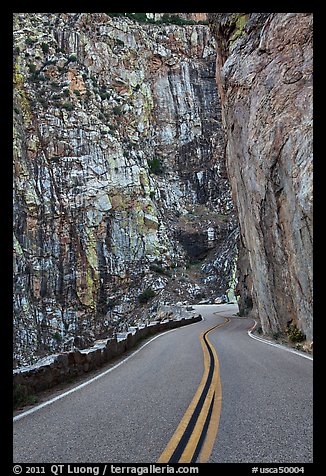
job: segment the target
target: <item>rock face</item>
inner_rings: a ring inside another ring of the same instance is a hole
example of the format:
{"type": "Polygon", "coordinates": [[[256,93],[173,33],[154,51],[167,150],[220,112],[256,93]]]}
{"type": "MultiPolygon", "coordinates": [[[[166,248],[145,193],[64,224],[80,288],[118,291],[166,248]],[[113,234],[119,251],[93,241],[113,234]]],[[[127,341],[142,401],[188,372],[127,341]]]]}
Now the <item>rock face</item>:
{"type": "Polygon", "coordinates": [[[233,280],[238,232],[224,161],[224,143],[219,103],[215,80],[215,44],[208,27],[200,24],[170,25],[141,24],[128,18],[112,18],[106,14],[33,14],[14,15],[14,350],[17,365],[30,364],[37,358],[72,345],[86,346],[90,341],[151,317],[158,302],[168,302],[200,298],[204,292],[210,297],[226,296],[233,280]]]}
{"type": "Polygon", "coordinates": [[[217,41],[217,80],[222,106],[223,121],[226,134],[227,167],[239,220],[241,236],[238,291],[241,295],[240,304],[241,312],[246,313],[250,311],[260,318],[264,333],[285,332],[289,322],[301,329],[308,339],[312,339],[312,15],[306,13],[244,14],[218,13],[208,15],[211,29],[217,41]]]}

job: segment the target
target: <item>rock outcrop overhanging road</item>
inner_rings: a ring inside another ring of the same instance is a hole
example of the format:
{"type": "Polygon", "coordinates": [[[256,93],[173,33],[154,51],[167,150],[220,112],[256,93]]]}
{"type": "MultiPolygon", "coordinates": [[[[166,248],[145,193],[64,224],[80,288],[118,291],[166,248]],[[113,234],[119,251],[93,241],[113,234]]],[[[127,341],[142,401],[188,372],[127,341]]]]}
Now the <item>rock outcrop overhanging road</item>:
{"type": "Polygon", "coordinates": [[[232,305],[197,306],[204,318],[201,322],[160,335],[124,363],[90,385],[84,387],[14,422],[14,461],[40,463],[128,462],[133,463],[171,461],[172,453],[181,462],[264,462],[297,463],[312,462],[312,361],[252,339],[246,333],[253,323],[251,319],[235,317],[236,306],[232,305]],[[193,423],[188,428],[188,435],[180,426],[180,421],[193,423]],[[179,445],[177,437],[185,442],[182,451],[170,451],[179,445]]]}

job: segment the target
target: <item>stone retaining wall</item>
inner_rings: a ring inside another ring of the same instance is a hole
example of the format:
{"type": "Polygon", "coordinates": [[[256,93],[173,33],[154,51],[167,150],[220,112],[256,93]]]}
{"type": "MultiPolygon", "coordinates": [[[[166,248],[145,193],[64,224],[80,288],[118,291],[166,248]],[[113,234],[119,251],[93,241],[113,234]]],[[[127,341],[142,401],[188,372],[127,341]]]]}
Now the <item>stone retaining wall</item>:
{"type": "Polygon", "coordinates": [[[32,366],[20,368],[13,371],[13,385],[14,397],[18,392],[21,397],[35,394],[42,391],[53,387],[70,379],[99,368],[106,363],[130,349],[141,339],[166,330],[172,329],[196,322],[201,321],[201,315],[193,313],[189,315],[175,319],[167,319],[161,322],[155,321],[146,326],[129,329],[129,332],[119,334],[114,338],[110,338],[96,341],[92,347],[84,350],[75,350],[52,355],[41,360],[32,366]]]}

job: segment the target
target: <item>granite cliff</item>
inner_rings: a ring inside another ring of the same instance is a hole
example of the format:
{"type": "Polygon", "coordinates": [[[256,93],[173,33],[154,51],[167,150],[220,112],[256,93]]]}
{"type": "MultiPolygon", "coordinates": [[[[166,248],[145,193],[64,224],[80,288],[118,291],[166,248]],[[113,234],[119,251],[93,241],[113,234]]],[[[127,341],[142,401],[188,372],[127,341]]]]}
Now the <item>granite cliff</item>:
{"type": "Polygon", "coordinates": [[[89,344],[95,339],[156,316],[162,303],[225,299],[234,285],[238,232],[224,160],[224,138],[221,123],[221,111],[215,79],[215,43],[208,26],[200,23],[201,17],[183,20],[182,24],[163,23],[160,15],[158,24],[142,22],[116,14],[56,14],[27,13],[14,16],[14,327],[14,356],[16,365],[28,364],[51,352],[89,344]]]}
{"type": "Polygon", "coordinates": [[[312,339],[312,15],[304,13],[236,13],[186,14],[55,14],[27,13],[14,15],[14,139],[14,365],[25,365],[53,352],[88,346],[97,338],[106,337],[138,323],[156,319],[165,304],[233,299],[234,284],[241,314],[258,318],[264,334],[312,339]]]}
{"type": "Polygon", "coordinates": [[[226,154],[227,168],[240,226],[240,239],[238,269],[238,288],[240,313],[259,317],[264,333],[278,335],[296,332],[300,338],[306,336],[309,342],[312,338],[312,112],[312,13],[216,13],[208,15],[210,26],[217,43],[217,67],[216,76],[222,107],[222,116],[226,140],[226,154]]]}

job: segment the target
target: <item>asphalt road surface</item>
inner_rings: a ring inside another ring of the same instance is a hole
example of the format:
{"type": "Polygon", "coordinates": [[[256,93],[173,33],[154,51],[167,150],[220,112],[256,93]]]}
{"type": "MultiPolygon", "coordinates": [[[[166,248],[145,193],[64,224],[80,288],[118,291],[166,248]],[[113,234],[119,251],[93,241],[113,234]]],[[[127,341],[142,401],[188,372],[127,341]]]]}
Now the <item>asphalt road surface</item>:
{"type": "Polygon", "coordinates": [[[119,366],[108,365],[99,372],[112,368],[110,372],[93,382],[29,414],[20,413],[20,418],[13,421],[14,463],[115,463],[196,462],[303,463],[312,462],[312,361],[294,354],[252,339],[247,332],[253,325],[252,319],[236,318],[237,307],[233,305],[195,306],[205,320],[157,336],[143,348],[119,366]]]}

